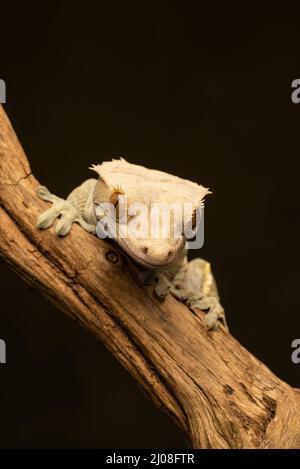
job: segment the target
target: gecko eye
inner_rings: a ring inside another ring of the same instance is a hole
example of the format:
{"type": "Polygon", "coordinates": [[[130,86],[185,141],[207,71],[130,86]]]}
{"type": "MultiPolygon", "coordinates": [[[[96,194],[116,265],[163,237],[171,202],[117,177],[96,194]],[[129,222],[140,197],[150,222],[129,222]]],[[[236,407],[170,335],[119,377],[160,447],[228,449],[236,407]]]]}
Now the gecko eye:
{"type": "Polygon", "coordinates": [[[116,220],[118,223],[124,221],[124,219],[126,215],[126,203],[124,199],[124,192],[122,188],[118,186],[118,187],[114,188],[110,197],[110,201],[114,206],[116,210],[116,220]]]}
{"type": "Polygon", "coordinates": [[[196,207],[198,208],[194,208],[191,218],[188,223],[184,226],[184,234],[186,238],[186,239],[190,240],[194,239],[196,235],[196,231],[198,230],[199,220],[199,208],[201,207],[196,207]]]}
{"type": "Polygon", "coordinates": [[[197,221],[197,211],[198,210],[194,209],[192,215],[192,229],[195,230],[197,221]]]}
{"type": "Polygon", "coordinates": [[[198,230],[199,225],[202,223],[203,219],[203,210],[204,206],[201,202],[201,204],[193,210],[191,223],[193,231],[194,230],[198,230]]]}

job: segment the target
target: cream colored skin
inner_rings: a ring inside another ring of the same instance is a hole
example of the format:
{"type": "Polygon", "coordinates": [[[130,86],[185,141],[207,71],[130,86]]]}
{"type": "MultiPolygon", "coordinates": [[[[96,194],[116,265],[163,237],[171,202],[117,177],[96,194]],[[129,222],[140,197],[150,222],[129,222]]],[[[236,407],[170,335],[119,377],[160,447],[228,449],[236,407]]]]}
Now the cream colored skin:
{"type": "MultiPolygon", "coordinates": [[[[125,253],[142,267],[140,277],[145,284],[154,284],[154,292],[163,301],[169,292],[192,309],[197,308],[207,311],[205,318],[206,325],[210,329],[216,329],[221,322],[227,328],[224,310],[220,303],[215,281],[208,262],[200,258],[187,262],[184,236],[179,239],[159,239],[121,238],[116,240],[125,253]]],[[[55,231],[58,236],[64,236],[69,233],[74,222],[78,223],[88,232],[95,234],[97,221],[95,209],[99,203],[110,200],[113,188],[107,181],[107,174],[103,175],[98,169],[103,167],[98,166],[94,168],[100,176],[99,180],[89,179],[71,192],[66,200],[60,198],[52,194],[43,186],[38,188],[37,193],[43,200],[53,203],[52,207],[45,211],[38,217],[37,224],[38,229],[45,229],[53,225],[56,219],[59,218],[55,226],[55,231]]],[[[123,160],[121,161],[105,163],[107,172],[110,163],[113,168],[121,166],[131,170],[146,171],[151,171],[151,178],[155,172],[161,178],[165,173],[157,172],[135,165],[131,165],[123,160]]],[[[149,203],[151,196],[143,194],[143,202],[149,203]]],[[[166,175],[171,178],[176,178],[176,183],[184,181],[174,176],[166,175]]],[[[183,183],[196,184],[187,181],[183,183]]],[[[168,192],[166,197],[170,199],[168,192]]]]}

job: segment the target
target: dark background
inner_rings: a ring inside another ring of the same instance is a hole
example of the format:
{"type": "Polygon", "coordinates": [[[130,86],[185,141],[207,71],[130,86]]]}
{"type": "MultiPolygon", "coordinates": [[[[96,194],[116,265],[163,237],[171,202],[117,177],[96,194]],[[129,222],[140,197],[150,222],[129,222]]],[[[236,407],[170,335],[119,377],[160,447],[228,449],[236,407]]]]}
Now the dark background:
{"type": "MultiPolygon", "coordinates": [[[[291,363],[291,341],[300,336],[299,196],[299,138],[300,106],[291,103],[291,81],[300,77],[300,11],[260,5],[252,9],[226,3],[221,7],[199,3],[197,9],[173,2],[164,2],[156,10],[147,3],[79,2],[1,3],[1,46],[0,77],[7,83],[7,111],[29,158],[35,176],[58,195],[66,196],[72,188],[91,175],[87,166],[117,156],[199,182],[213,190],[205,208],[205,245],[199,254],[212,263],[232,334],[277,374],[293,386],[300,386],[300,367],[291,363]]],[[[0,365],[0,447],[181,447],[188,444],[178,429],[145,398],[131,378],[105,349],[74,322],[58,311],[4,266],[0,264],[0,337],[7,342],[7,365],[0,365]]]]}

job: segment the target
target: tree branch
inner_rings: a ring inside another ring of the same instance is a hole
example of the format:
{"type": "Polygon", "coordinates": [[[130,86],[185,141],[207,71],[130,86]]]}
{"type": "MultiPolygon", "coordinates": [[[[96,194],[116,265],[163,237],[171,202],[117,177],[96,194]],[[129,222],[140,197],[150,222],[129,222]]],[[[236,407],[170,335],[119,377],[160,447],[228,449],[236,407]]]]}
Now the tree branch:
{"type": "Polygon", "coordinates": [[[221,328],[216,332],[208,332],[203,325],[204,314],[200,311],[193,313],[170,295],[163,304],[153,296],[152,288],[141,285],[138,281],[134,266],[116,247],[88,234],[78,226],[74,226],[71,233],[65,238],[57,238],[52,230],[40,231],[35,227],[37,217],[48,205],[37,197],[35,191],[39,184],[31,173],[27,159],[4,111],[0,109],[0,257],[27,282],[41,292],[61,310],[71,316],[101,340],[121,363],[146,390],[156,404],[167,412],[171,417],[190,437],[193,447],[214,448],[300,447],[300,393],[283,382],[247,351],[229,334],[221,328]]]}

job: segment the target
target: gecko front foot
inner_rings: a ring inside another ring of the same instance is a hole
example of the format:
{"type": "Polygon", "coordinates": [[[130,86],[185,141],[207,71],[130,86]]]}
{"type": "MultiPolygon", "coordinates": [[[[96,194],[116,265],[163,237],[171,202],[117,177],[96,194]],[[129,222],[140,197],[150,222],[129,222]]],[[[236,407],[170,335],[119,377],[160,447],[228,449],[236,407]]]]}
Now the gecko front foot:
{"type": "Polygon", "coordinates": [[[40,214],[37,220],[37,229],[46,229],[52,226],[55,220],[59,217],[59,219],[55,227],[55,231],[58,236],[66,236],[70,231],[73,223],[76,222],[80,224],[86,231],[93,233],[95,232],[95,226],[87,223],[85,221],[78,211],[75,206],[68,201],[60,198],[50,193],[46,187],[42,186],[37,189],[37,195],[44,200],[53,203],[52,207],[40,214]]]}
{"type": "Polygon", "coordinates": [[[172,285],[167,276],[161,273],[159,273],[157,277],[157,282],[155,286],[154,291],[156,295],[160,300],[164,301],[166,298],[172,287],[172,285]]]}
{"type": "Polygon", "coordinates": [[[139,278],[141,282],[145,285],[154,285],[154,292],[157,298],[164,302],[168,294],[172,287],[172,285],[167,276],[160,272],[153,270],[147,269],[139,274],[139,278]]]}

